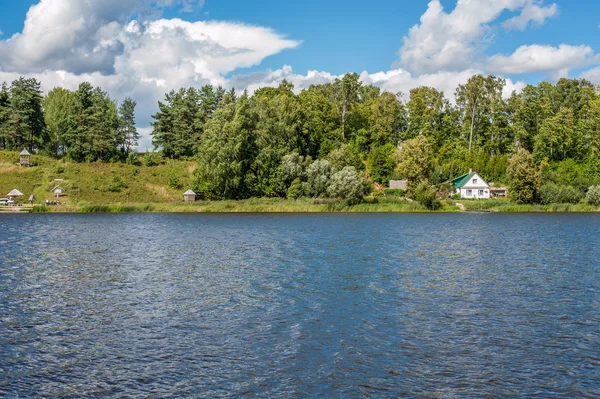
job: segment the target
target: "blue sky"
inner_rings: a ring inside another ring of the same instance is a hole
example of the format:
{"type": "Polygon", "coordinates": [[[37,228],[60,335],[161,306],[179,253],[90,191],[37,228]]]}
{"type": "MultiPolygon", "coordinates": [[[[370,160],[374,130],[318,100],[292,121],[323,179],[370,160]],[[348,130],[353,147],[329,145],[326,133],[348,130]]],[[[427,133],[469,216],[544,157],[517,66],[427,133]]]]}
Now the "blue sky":
{"type": "Polygon", "coordinates": [[[182,87],[210,84],[250,91],[266,86],[276,86],[284,79],[291,81],[298,90],[317,84],[329,82],[349,71],[360,73],[364,83],[377,85],[386,91],[407,93],[411,88],[424,85],[436,87],[452,100],[455,87],[477,73],[498,75],[506,79],[505,95],[543,79],[555,81],[562,77],[582,77],[600,85],[600,2],[588,0],[441,0],[422,1],[376,0],[365,2],[354,0],[311,0],[297,1],[263,0],[256,2],[245,0],[4,0],[0,17],[0,81],[12,81],[20,76],[35,77],[46,91],[58,86],[75,89],[83,80],[102,87],[117,101],[130,96],[138,102],[138,123],[145,133],[149,133],[151,118],[165,92],[182,87]]]}
{"type": "MultiPolygon", "coordinates": [[[[362,1],[352,0],[305,0],[301,2],[273,0],[250,2],[246,0],[206,0],[204,7],[198,7],[192,12],[181,12],[177,6],[163,11],[163,18],[180,18],[191,21],[206,20],[233,21],[268,27],[292,39],[302,41],[299,47],[270,56],[259,65],[245,69],[251,71],[279,68],[283,65],[290,65],[298,72],[305,72],[312,69],[323,70],[336,74],[352,71],[384,71],[390,69],[398,59],[397,53],[402,44],[402,39],[411,27],[419,22],[419,18],[427,8],[427,1],[375,0],[366,4],[362,1]]],[[[541,26],[533,26],[523,32],[517,31],[508,32],[496,27],[493,33],[495,37],[487,51],[491,53],[511,53],[524,43],[536,43],[556,46],[563,43],[574,45],[588,45],[595,49],[599,47],[600,2],[589,0],[558,0],[559,12],[557,17],[551,18],[541,26]]],[[[27,10],[38,0],[22,0],[18,1],[5,1],[0,19],[0,26],[5,38],[22,30],[27,10]]],[[[446,10],[451,10],[457,2],[453,0],[443,0],[442,4],[446,10]]],[[[545,76],[533,73],[530,78],[537,80],[545,76]]],[[[507,18],[516,13],[505,10],[503,17],[507,18]]]]}

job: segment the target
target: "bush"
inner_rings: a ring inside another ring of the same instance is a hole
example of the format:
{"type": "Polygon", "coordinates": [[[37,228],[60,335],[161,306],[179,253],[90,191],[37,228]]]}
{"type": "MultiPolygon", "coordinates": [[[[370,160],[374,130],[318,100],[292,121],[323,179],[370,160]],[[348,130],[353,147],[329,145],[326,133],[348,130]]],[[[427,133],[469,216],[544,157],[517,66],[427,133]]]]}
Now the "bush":
{"type": "Polygon", "coordinates": [[[55,169],[56,174],[60,174],[64,173],[65,170],[63,166],[59,165],[57,165],[55,169]]]}
{"type": "Polygon", "coordinates": [[[368,185],[366,185],[363,178],[358,175],[354,167],[350,166],[334,174],[331,179],[331,183],[328,189],[328,194],[332,197],[342,199],[349,205],[355,205],[361,202],[368,189],[368,185]]]}
{"type": "Polygon", "coordinates": [[[138,153],[134,151],[130,152],[129,153],[126,160],[126,164],[138,166],[140,165],[138,153]]]}
{"type": "Polygon", "coordinates": [[[330,184],[331,176],[333,175],[334,171],[329,162],[325,160],[316,160],[308,167],[306,172],[307,176],[307,183],[308,191],[306,194],[316,197],[321,197],[327,195],[327,190],[330,184]]]}
{"type": "Polygon", "coordinates": [[[539,193],[540,199],[540,203],[545,205],[552,204],[576,204],[580,202],[583,197],[583,193],[575,187],[559,185],[552,183],[548,183],[541,187],[539,193]]]}
{"type": "Polygon", "coordinates": [[[115,177],[112,182],[110,182],[108,186],[107,191],[112,192],[120,192],[122,188],[127,188],[128,186],[125,181],[121,178],[119,177],[115,177]]]}
{"type": "Polygon", "coordinates": [[[295,179],[292,183],[287,191],[287,198],[290,199],[297,199],[302,197],[305,196],[305,186],[300,179],[295,179]]]}
{"type": "Polygon", "coordinates": [[[180,181],[179,177],[176,175],[172,175],[168,177],[168,182],[167,184],[169,188],[174,189],[181,189],[183,186],[180,181]]]}
{"type": "Polygon", "coordinates": [[[595,206],[600,206],[600,185],[598,185],[590,187],[587,193],[586,199],[589,204],[595,206]]]}
{"type": "Polygon", "coordinates": [[[401,198],[406,196],[406,192],[405,190],[397,189],[384,189],[384,192],[385,196],[396,197],[397,197],[401,198]]]}
{"type": "Polygon", "coordinates": [[[425,181],[416,186],[414,193],[414,199],[426,208],[430,210],[438,210],[441,206],[441,202],[437,197],[437,193],[435,189],[429,182],[425,181]]]}
{"type": "Polygon", "coordinates": [[[159,165],[162,160],[162,157],[160,153],[153,152],[151,153],[149,152],[144,154],[143,159],[143,165],[147,167],[149,167],[159,165]]]}

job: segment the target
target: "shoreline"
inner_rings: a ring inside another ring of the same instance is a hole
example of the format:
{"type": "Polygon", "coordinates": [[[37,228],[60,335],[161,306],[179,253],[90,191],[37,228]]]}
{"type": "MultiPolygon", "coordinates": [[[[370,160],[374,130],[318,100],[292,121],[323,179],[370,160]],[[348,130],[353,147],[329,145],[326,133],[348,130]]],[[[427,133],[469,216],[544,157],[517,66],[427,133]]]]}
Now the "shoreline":
{"type": "MultiPolygon", "coordinates": [[[[464,201],[456,202],[451,200],[443,201],[440,210],[429,210],[417,203],[398,198],[368,199],[361,204],[350,206],[340,202],[330,203],[316,203],[311,199],[290,200],[270,198],[255,199],[244,200],[214,201],[206,201],[191,203],[124,203],[45,206],[36,206],[32,207],[32,213],[183,213],[282,213],[431,213],[462,213],[466,214],[489,213],[600,213],[600,208],[584,204],[520,205],[503,200],[499,201],[464,201]]],[[[13,214],[25,212],[9,212],[13,214]]]]}

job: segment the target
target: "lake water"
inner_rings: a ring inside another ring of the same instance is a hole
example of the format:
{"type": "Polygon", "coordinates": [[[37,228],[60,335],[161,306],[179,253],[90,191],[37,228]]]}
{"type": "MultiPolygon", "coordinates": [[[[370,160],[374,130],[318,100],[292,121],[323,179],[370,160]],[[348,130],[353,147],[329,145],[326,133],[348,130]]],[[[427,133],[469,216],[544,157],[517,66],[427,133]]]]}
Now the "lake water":
{"type": "Polygon", "coordinates": [[[146,214],[138,215],[0,215],[0,397],[285,398],[495,398],[502,397],[600,398],[600,217],[596,215],[446,214],[398,215],[208,215],[146,214]]]}

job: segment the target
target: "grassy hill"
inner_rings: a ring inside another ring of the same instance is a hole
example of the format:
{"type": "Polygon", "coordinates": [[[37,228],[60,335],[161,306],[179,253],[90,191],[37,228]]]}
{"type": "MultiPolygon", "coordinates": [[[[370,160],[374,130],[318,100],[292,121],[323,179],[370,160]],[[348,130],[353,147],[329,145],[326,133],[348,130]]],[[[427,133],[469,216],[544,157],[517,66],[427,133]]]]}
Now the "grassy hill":
{"type": "Polygon", "coordinates": [[[25,195],[25,200],[33,193],[36,198],[36,203],[44,203],[47,199],[52,201],[55,197],[51,190],[59,184],[64,190],[66,195],[59,200],[71,206],[93,204],[136,203],[165,203],[182,201],[185,189],[193,180],[194,162],[167,160],[156,166],[137,166],[119,163],[77,163],[35,155],[31,157],[32,167],[28,168],[19,166],[19,152],[0,151],[0,198],[4,196],[15,187],[25,195]]]}

